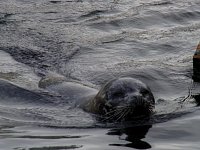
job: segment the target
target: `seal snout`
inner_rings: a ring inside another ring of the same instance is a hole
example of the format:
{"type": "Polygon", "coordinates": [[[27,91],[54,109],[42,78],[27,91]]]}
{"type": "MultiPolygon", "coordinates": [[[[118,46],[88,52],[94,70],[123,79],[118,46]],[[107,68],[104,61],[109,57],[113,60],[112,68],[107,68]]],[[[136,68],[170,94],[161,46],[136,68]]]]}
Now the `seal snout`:
{"type": "Polygon", "coordinates": [[[129,109],[129,114],[128,112],[126,118],[135,118],[135,117],[139,118],[141,116],[149,116],[153,110],[151,107],[149,102],[145,100],[143,96],[141,95],[137,95],[134,94],[130,95],[123,101],[127,104],[124,105],[126,105],[126,109],[129,109]]]}

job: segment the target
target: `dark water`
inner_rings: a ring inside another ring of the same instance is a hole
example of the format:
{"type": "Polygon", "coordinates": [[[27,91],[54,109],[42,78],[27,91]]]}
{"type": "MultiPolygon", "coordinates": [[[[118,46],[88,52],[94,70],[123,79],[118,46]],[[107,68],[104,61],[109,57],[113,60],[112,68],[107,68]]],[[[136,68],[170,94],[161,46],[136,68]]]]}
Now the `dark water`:
{"type": "Polygon", "coordinates": [[[199,129],[200,119],[199,103],[200,99],[200,85],[192,81],[192,57],[200,38],[200,0],[179,0],[175,1],[167,0],[109,0],[105,1],[101,0],[59,0],[1,0],[0,5],[0,119],[0,149],[5,150],[60,150],[69,149],[92,150],[151,149],[158,150],[199,149],[200,135],[199,129]],[[156,100],[156,109],[151,121],[147,123],[125,124],[119,123],[110,125],[98,123],[93,116],[79,109],[73,109],[60,97],[54,93],[50,93],[38,88],[38,83],[43,76],[49,73],[76,80],[89,87],[98,88],[107,81],[115,77],[130,76],[142,80],[151,88],[156,100]]]}

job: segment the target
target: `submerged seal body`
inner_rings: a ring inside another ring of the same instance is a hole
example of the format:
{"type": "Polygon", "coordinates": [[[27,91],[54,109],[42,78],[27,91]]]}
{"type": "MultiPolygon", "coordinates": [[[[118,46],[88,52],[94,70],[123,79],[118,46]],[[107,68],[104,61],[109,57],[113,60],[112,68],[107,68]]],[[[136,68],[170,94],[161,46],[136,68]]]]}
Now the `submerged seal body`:
{"type": "Polygon", "coordinates": [[[67,99],[73,99],[75,102],[75,106],[79,107],[88,112],[95,114],[97,114],[106,120],[111,121],[111,120],[115,121],[120,120],[131,120],[137,118],[144,117],[148,117],[152,114],[154,107],[155,103],[153,95],[149,87],[142,82],[133,78],[127,77],[122,78],[114,79],[108,82],[98,91],[92,88],[82,85],[78,83],[75,83],[64,81],[46,87],[52,90],[56,91],[67,99]]]}

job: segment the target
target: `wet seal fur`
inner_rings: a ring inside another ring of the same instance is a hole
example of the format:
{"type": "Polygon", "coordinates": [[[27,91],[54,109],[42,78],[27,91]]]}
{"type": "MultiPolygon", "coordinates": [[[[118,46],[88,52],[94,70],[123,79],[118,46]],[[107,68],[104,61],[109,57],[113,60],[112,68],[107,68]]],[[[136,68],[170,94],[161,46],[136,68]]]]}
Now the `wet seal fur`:
{"type": "Polygon", "coordinates": [[[84,111],[96,114],[105,121],[119,121],[128,120],[128,121],[136,119],[143,117],[147,117],[151,116],[155,106],[155,102],[154,97],[150,89],[147,85],[140,81],[136,79],[129,77],[123,77],[121,78],[113,79],[105,84],[99,91],[97,90],[75,82],[69,82],[64,80],[63,78],[59,79],[58,78],[52,79],[53,78],[46,79],[42,79],[39,84],[39,87],[41,87],[58,93],[69,101],[73,101],[76,107],[81,107],[84,111]]]}

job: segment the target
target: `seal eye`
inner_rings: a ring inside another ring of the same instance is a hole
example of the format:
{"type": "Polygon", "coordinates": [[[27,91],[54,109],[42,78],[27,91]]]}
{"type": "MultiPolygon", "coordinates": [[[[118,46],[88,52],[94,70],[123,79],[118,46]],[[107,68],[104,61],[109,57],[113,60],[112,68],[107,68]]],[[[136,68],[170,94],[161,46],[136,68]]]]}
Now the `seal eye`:
{"type": "Polygon", "coordinates": [[[150,93],[149,92],[148,90],[142,90],[141,93],[142,95],[146,95],[150,93]]]}
{"type": "Polygon", "coordinates": [[[117,97],[121,98],[124,97],[124,93],[120,91],[121,92],[117,92],[113,94],[113,97],[117,97]]]}

